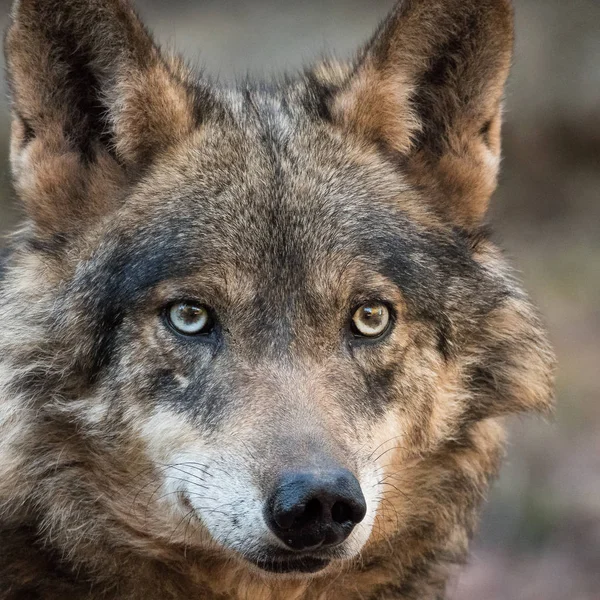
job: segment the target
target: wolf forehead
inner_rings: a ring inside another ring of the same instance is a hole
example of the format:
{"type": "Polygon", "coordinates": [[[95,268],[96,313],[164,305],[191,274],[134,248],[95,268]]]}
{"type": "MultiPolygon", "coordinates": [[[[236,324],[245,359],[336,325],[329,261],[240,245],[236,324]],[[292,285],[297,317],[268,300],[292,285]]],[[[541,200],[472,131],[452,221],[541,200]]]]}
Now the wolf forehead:
{"type": "Polygon", "coordinates": [[[106,307],[131,302],[162,281],[209,272],[217,285],[245,273],[253,283],[257,303],[269,298],[275,305],[289,305],[289,298],[314,299],[315,273],[330,281],[332,293],[339,288],[339,279],[354,274],[356,293],[369,293],[368,280],[377,273],[399,289],[409,308],[422,315],[441,313],[453,280],[481,294],[484,272],[472,256],[473,234],[445,224],[425,209],[427,199],[405,181],[397,163],[376,148],[341,134],[302,102],[296,104],[276,95],[247,91],[229,95],[229,107],[203,123],[187,140],[161,157],[102,229],[95,256],[80,273],[82,286],[96,288],[99,305],[106,307]]]}

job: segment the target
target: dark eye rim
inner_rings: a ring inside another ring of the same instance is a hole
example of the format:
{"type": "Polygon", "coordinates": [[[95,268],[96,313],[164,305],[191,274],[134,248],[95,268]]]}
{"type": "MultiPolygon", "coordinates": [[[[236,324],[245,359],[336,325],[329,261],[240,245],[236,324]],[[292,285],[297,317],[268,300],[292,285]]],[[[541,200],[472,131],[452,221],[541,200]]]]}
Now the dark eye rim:
{"type": "Polygon", "coordinates": [[[162,319],[169,330],[179,337],[186,339],[206,339],[210,338],[214,335],[217,325],[217,320],[213,309],[201,302],[189,299],[180,299],[172,301],[165,305],[161,311],[162,319]],[[176,327],[172,321],[170,316],[170,312],[173,307],[182,304],[186,304],[205,309],[207,312],[208,318],[206,326],[200,331],[196,333],[187,333],[176,327]]]}
{"type": "Polygon", "coordinates": [[[351,334],[356,341],[367,343],[377,343],[388,337],[395,325],[396,319],[396,312],[393,306],[390,302],[380,299],[372,299],[370,300],[362,301],[354,306],[350,313],[349,322],[349,329],[351,334]],[[382,305],[388,310],[389,316],[389,321],[384,331],[380,334],[376,336],[367,336],[363,334],[358,330],[354,321],[354,316],[359,309],[368,305],[376,305],[374,304],[382,305]]]}

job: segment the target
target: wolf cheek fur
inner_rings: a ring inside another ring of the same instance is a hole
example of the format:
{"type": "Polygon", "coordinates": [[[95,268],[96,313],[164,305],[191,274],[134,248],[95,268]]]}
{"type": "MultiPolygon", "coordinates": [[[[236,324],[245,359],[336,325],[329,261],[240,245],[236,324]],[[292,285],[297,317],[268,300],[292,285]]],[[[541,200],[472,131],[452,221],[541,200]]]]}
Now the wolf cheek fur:
{"type": "Polygon", "coordinates": [[[404,0],[350,65],[326,63],[272,87],[248,83],[226,90],[160,52],[126,0],[19,0],[5,43],[13,101],[12,165],[16,189],[28,215],[4,262],[0,313],[0,598],[69,598],[251,600],[424,600],[442,597],[450,566],[464,559],[481,501],[502,460],[502,415],[551,408],[553,356],[534,309],[481,225],[496,181],[500,150],[501,99],[512,48],[512,10],[507,0],[404,0]],[[168,309],[176,301],[210,312],[213,325],[197,337],[184,336],[168,324],[168,309]],[[357,335],[351,321],[358,308],[384,305],[391,324],[374,339],[357,335]],[[316,481],[321,487],[311,506],[331,515],[303,512],[316,481]],[[308,536],[291,515],[322,524],[308,536]],[[300,474],[285,499],[276,492],[291,474],[300,474]],[[299,534],[288,542],[277,526],[299,534]],[[305,549],[315,537],[322,547],[305,549]]]}

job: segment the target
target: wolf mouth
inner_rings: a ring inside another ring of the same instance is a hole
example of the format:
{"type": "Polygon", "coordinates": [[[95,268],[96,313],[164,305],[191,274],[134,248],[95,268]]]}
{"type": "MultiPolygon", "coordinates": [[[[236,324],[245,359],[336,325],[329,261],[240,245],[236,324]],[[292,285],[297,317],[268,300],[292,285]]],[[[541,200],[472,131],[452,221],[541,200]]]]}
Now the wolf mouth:
{"type": "Polygon", "coordinates": [[[330,565],[332,559],[308,555],[304,556],[278,556],[274,554],[270,556],[252,557],[246,557],[247,560],[260,569],[269,573],[280,574],[290,574],[294,573],[303,574],[313,574],[323,570],[330,565]]]}

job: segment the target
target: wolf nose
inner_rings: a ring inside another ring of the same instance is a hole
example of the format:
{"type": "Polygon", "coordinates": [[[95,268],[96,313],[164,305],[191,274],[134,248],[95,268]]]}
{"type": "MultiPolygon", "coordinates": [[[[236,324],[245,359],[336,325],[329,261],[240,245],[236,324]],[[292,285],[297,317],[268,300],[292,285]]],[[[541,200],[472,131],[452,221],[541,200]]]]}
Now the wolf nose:
{"type": "Polygon", "coordinates": [[[265,511],[266,520],[274,534],[290,548],[297,551],[303,551],[332,546],[342,543],[350,534],[356,525],[364,519],[366,512],[366,502],[359,483],[352,473],[344,469],[320,472],[296,472],[287,474],[281,478],[267,504],[265,511]]]}

